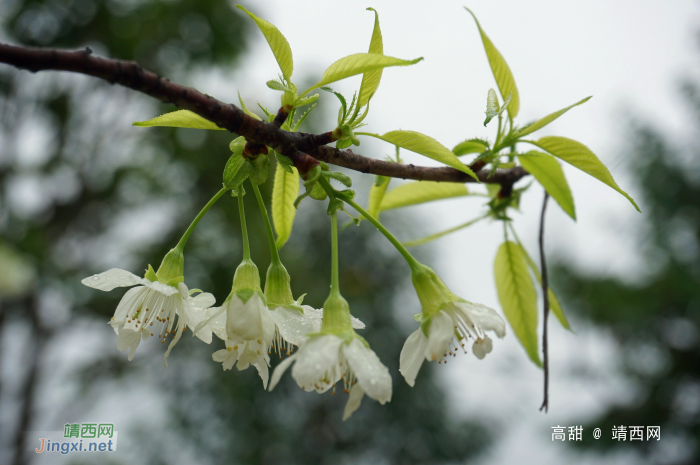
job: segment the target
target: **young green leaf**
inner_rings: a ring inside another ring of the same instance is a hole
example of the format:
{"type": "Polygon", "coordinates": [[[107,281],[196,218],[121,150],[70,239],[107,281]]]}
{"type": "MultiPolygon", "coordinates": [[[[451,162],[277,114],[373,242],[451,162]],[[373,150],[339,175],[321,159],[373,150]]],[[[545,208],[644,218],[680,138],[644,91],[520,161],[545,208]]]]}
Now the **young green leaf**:
{"type": "Polygon", "coordinates": [[[391,179],[383,176],[376,176],[376,180],[372,185],[369,195],[369,199],[368,212],[377,219],[379,218],[380,207],[391,179]]]}
{"type": "Polygon", "coordinates": [[[240,5],[235,5],[240,9],[249,15],[256,23],[260,29],[268,43],[276,59],[285,79],[289,81],[293,72],[293,61],[291,48],[287,40],[277,28],[269,22],[258,17],[240,5]]]}
{"type": "Polygon", "coordinates": [[[251,182],[256,185],[260,185],[266,182],[269,175],[270,167],[270,159],[268,155],[260,155],[253,160],[246,160],[247,164],[251,165],[251,170],[249,176],[251,182]]]}
{"type": "Polygon", "coordinates": [[[382,135],[367,133],[354,133],[357,135],[364,135],[374,137],[408,150],[415,152],[454,168],[467,174],[476,180],[479,181],[475,173],[458,159],[453,152],[448,149],[434,139],[426,135],[413,131],[396,130],[388,132],[382,135]]]}
{"type": "Polygon", "coordinates": [[[246,162],[246,159],[242,157],[242,153],[245,147],[246,141],[244,137],[239,137],[230,142],[230,147],[232,154],[225,167],[223,177],[223,182],[224,186],[234,191],[240,188],[242,184],[249,176],[252,170],[250,163],[246,162]]]}
{"type": "Polygon", "coordinates": [[[515,118],[519,111],[519,95],[517,87],[510,68],[501,54],[488,37],[481,27],[479,22],[473,12],[465,7],[466,10],[471,14],[475,21],[479,31],[488,60],[501,95],[504,100],[511,94],[511,100],[507,109],[511,120],[515,118]]]}
{"type": "Polygon", "coordinates": [[[611,187],[628,199],[639,212],[641,211],[633,199],[617,185],[608,169],[588,147],[574,140],[558,136],[549,136],[542,138],[535,142],[531,141],[527,141],[578,168],[611,187]]]}
{"type": "Polygon", "coordinates": [[[444,199],[471,195],[464,184],[454,183],[441,183],[429,181],[414,181],[398,186],[385,194],[379,206],[379,212],[444,199]]]}
{"type": "Polygon", "coordinates": [[[484,127],[495,117],[499,114],[500,105],[496,93],[494,89],[489,89],[487,96],[487,105],[485,113],[486,114],[486,118],[484,122],[484,127]]]}
{"type": "Polygon", "coordinates": [[[292,168],[292,174],[286,171],[278,164],[276,170],[272,198],[272,216],[275,229],[277,236],[276,245],[279,250],[290,237],[296,210],[294,203],[299,193],[299,177],[296,168],[292,168]]]}
{"type": "MultiPolygon", "coordinates": [[[[358,103],[358,108],[367,105],[379,86],[382,74],[382,68],[364,73],[360,89],[358,103]]],[[[383,41],[379,23],[378,14],[373,8],[367,8],[367,10],[375,12],[375,19],[373,31],[369,47],[368,53],[383,54],[383,41]]]]}
{"type": "Polygon", "coordinates": [[[537,294],[528,271],[528,267],[520,246],[510,241],[506,241],[498,249],[494,264],[494,272],[499,300],[506,316],[515,334],[525,349],[530,359],[541,368],[542,364],[539,355],[537,333],[537,294]]]}
{"type": "Polygon", "coordinates": [[[481,154],[486,151],[488,147],[484,142],[477,140],[473,139],[469,139],[462,142],[455,146],[451,151],[457,156],[461,156],[466,154],[477,153],[481,154]]]}
{"type": "Polygon", "coordinates": [[[246,114],[259,121],[261,121],[261,118],[248,109],[241,97],[239,90],[238,94],[239,102],[241,106],[242,111],[246,114]]]}
{"type": "MultiPolygon", "coordinates": [[[[556,317],[564,328],[571,331],[571,327],[555,294],[550,286],[548,286],[549,308],[556,317]]],[[[529,267],[540,285],[542,284],[542,278],[539,269],[522,244],[516,236],[517,243],[520,248],[522,253],[526,260],[529,267]]]]}
{"type": "Polygon", "coordinates": [[[340,59],[327,68],[319,82],[312,87],[305,91],[302,95],[304,95],[316,88],[353,76],[388,67],[399,66],[407,66],[415,64],[422,60],[422,57],[414,60],[404,60],[387,56],[381,54],[367,53],[357,53],[340,59]]]}
{"type": "Polygon", "coordinates": [[[519,154],[518,159],[525,170],[532,174],[544,188],[560,206],[572,219],[576,220],[575,208],[572,194],[563,171],[561,167],[555,158],[547,154],[535,151],[531,151],[523,155],[519,154]]]}
{"type": "Polygon", "coordinates": [[[157,117],[147,121],[139,122],[134,122],[132,126],[145,127],[173,127],[199,129],[216,130],[225,130],[212,122],[202,117],[195,113],[188,110],[178,110],[157,117]]]}
{"type": "Polygon", "coordinates": [[[593,96],[589,96],[580,101],[569,106],[565,108],[553,113],[521,129],[516,133],[515,137],[521,137],[527,135],[536,131],[547,125],[574,107],[582,104],[588,101],[593,96]]]}

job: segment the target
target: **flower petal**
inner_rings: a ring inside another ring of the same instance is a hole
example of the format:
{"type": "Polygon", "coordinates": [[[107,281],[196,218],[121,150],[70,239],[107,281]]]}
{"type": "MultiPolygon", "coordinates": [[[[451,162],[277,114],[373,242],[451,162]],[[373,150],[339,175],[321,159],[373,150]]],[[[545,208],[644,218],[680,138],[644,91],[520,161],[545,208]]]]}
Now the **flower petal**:
{"type": "Polygon", "coordinates": [[[350,343],[342,347],[350,367],[357,378],[359,384],[367,395],[383,404],[391,400],[392,390],[392,380],[387,367],[382,363],[374,351],[364,345],[358,338],[354,338],[350,343]]]}
{"type": "Polygon", "coordinates": [[[317,332],[320,328],[320,319],[317,326],[312,312],[306,311],[306,305],[304,308],[305,312],[302,314],[299,310],[282,306],[279,306],[270,311],[273,318],[277,326],[277,330],[284,340],[295,345],[299,346],[307,333],[317,332]]]}
{"type": "Polygon", "coordinates": [[[227,311],[226,328],[229,340],[237,336],[245,340],[255,340],[263,338],[261,310],[265,305],[262,300],[256,291],[245,303],[234,293],[227,305],[227,311]]]}
{"type": "Polygon", "coordinates": [[[445,311],[440,311],[433,316],[429,328],[429,333],[428,340],[425,351],[426,360],[433,361],[441,360],[448,350],[450,341],[454,338],[454,326],[452,318],[445,311]]]}
{"type": "Polygon", "coordinates": [[[357,329],[365,329],[366,327],[365,325],[362,321],[355,317],[351,315],[351,322],[352,328],[357,329]]]}
{"type": "Polygon", "coordinates": [[[156,281],[152,282],[146,279],[142,279],[141,283],[147,287],[160,293],[166,296],[170,296],[175,294],[179,294],[180,290],[176,288],[156,281]]]}
{"type": "Polygon", "coordinates": [[[283,360],[280,364],[276,366],[271,378],[268,390],[272,391],[279,381],[284,373],[294,361],[298,357],[298,353],[290,356],[283,360]]]}
{"type": "Polygon", "coordinates": [[[359,384],[355,384],[352,388],[349,395],[348,401],[347,401],[343,416],[343,421],[345,421],[360,407],[364,392],[362,388],[359,384]]]}
{"type": "Polygon", "coordinates": [[[453,306],[472,323],[478,327],[483,332],[489,330],[494,331],[499,338],[504,338],[506,329],[505,322],[501,316],[493,309],[481,304],[468,302],[454,302],[453,306]]]}
{"type": "Polygon", "coordinates": [[[266,363],[259,363],[261,362],[253,364],[257,370],[259,375],[262,380],[263,384],[263,389],[266,389],[267,387],[269,375],[269,371],[268,366],[266,363]]]}
{"type": "Polygon", "coordinates": [[[138,307],[149,292],[148,288],[141,286],[137,286],[127,291],[120,301],[116,310],[114,316],[110,322],[117,332],[118,335],[117,327],[114,324],[121,325],[125,321],[128,313],[133,313],[138,307]]]}
{"type": "Polygon", "coordinates": [[[409,386],[414,387],[415,380],[425,358],[425,351],[428,341],[420,328],[407,338],[400,355],[400,371],[409,386]]]}
{"type": "Polygon", "coordinates": [[[341,374],[336,372],[339,365],[339,356],[340,346],[344,340],[334,335],[320,335],[309,338],[299,349],[297,361],[292,370],[292,376],[300,387],[304,389],[311,389],[317,384],[327,381],[330,385],[334,384],[337,380],[332,378],[339,378],[341,374]],[[325,380],[326,374],[331,374],[331,379],[325,380]]]}
{"type": "MultiPolygon", "coordinates": [[[[208,318],[205,320],[198,323],[193,330],[193,336],[195,336],[206,327],[210,325],[221,323],[224,318],[225,320],[226,306],[222,307],[217,307],[211,308],[207,310],[208,314],[208,318]]],[[[224,337],[217,333],[217,334],[221,339],[226,340],[225,334],[224,337]]]]}
{"type": "Polygon", "coordinates": [[[203,309],[207,309],[211,307],[215,304],[216,300],[212,294],[208,293],[202,293],[194,297],[188,297],[188,300],[192,308],[203,309]]]}
{"type": "Polygon", "coordinates": [[[134,358],[135,351],[139,344],[141,340],[141,331],[136,331],[128,329],[122,329],[119,333],[118,337],[117,346],[118,350],[122,352],[128,348],[130,349],[128,360],[130,361],[134,358]]]}
{"type": "Polygon", "coordinates": [[[148,281],[125,270],[113,268],[102,273],[91,276],[83,279],[80,283],[92,288],[104,291],[110,291],[118,287],[129,287],[138,284],[146,284],[142,281],[148,281]]]}

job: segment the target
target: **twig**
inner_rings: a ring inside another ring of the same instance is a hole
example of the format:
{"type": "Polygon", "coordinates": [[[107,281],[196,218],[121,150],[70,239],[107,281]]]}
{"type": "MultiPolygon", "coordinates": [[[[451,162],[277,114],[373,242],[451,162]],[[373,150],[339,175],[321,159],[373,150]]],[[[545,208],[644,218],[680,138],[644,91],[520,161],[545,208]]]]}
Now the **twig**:
{"type": "Polygon", "coordinates": [[[540,258],[541,264],[542,286],[544,306],[543,311],[544,315],[543,320],[543,343],[542,341],[543,351],[544,391],[544,399],[539,411],[545,410],[546,414],[548,410],[549,382],[548,334],[547,326],[549,311],[548,280],[544,247],[544,230],[546,209],[549,196],[547,192],[545,192],[541,213],[539,239],[540,258]]]}
{"type": "MultiPolygon", "coordinates": [[[[333,141],[330,132],[318,135],[299,132],[284,131],[275,124],[259,121],[247,115],[235,105],[227,104],[193,89],[179,85],[143,68],[136,62],[102,58],[93,55],[90,50],[72,51],[31,48],[0,43],[0,62],[33,72],[49,70],[73,72],[93,76],[144,93],[165,103],[170,103],[198,114],[220,127],[245,138],[250,143],[270,147],[281,153],[299,151],[320,160],[357,171],[390,177],[428,181],[451,182],[475,182],[472,178],[460,171],[449,167],[436,168],[390,163],[356,154],[349,150],[341,150],[325,145],[333,141]]],[[[521,166],[510,169],[496,171],[490,178],[488,170],[482,170],[476,173],[482,182],[495,184],[510,185],[528,174],[521,166]]]]}

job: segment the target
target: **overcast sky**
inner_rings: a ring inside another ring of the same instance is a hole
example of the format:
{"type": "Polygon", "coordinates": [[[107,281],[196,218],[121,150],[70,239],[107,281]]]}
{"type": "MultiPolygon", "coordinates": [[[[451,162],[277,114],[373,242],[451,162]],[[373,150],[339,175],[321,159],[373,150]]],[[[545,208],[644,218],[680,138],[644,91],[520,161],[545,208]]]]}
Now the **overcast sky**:
{"type": "MultiPolygon", "coordinates": [[[[567,136],[585,143],[606,163],[623,190],[635,197],[638,190],[626,174],[622,149],[629,116],[652,122],[682,139],[687,117],[676,89],[682,75],[698,75],[695,35],[700,18],[698,1],[621,0],[493,0],[469,2],[488,35],[507,60],[518,84],[521,100],[520,125],[593,95],[593,99],[563,116],[538,134],[567,136]]],[[[379,11],[385,54],[406,59],[425,57],[424,61],[412,67],[385,70],[379,90],[373,101],[366,131],[381,133],[396,129],[411,129],[430,135],[449,147],[469,137],[493,137],[495,124],[483,128],[486,92],[495,85],[474,21],[457,1],[423,2],[412,0],[363,2],[258,0],[245,5],[280,28],[293,49],[296,79],[311,75],[319,78],[326,66],[346,55],[367,50],[375,16],[364,8],[371,6],[379,11]]],[[[442,370],[458,412],[491,416],[512,426],[503,430],[504,443],[483,463],[562,463],[562,459],[588,463],[593,459],[569,458],[563,444],[552,444],[550,426],[583,423],[609,402],[629,398],[632,387],[612,374],[618,355],[613,339],[579,324],[576,335],[567,334],[552,320],[553,369],[551,411],[547,417],[537,412],[541,399],[541,374],[527,359],[512,334],[495,343],[494,351],[483,363],[462,355],[442,370]],[[576,363],[602,374],[597,382],[584,383],[568,376],[566,368],[576,363]]],[[[638,246],[627,233],[643,227],[643,217],[620,194],[568,165],[564,168],[576,201],[578,223],[573,222],[552,202],[546,230],[550,248],[588,271],[642,280],[645,272],[634,254],[638,246]]],[[[431,264],[441,275],[458,295],[499,309],[493,280],[492,261],[502,237],[499,225],[484,224],[441,240],[431,264]]],[[[253,45],[236,75],[198,80],[199,89],[233,102],[239,89],[251,107],[256,99],[276,109],[279,96],[263,85],[280,72],[261,34],[257,34],[253,45]]],[[[477,216],[482,208],[480,199],[461,199],[415,208],[415,214],[429,219],[427,230],[435,232],[477,216]]],[[[523,198],[523,215],[516,220],[516,227],[533,253],[537,219],[543,193],[535,187],[523,198]]],[[[390,146],[364,137],[358,153],[379,159],[393,151],[390,146]]],[[[359,77],[333,85],[347,95],[359,88],[359,77]]],[[[432,165],[430,160],[405,152],[407,163],[432,165]]],[[[608,459],[610,463],[636,462],[634,457],[608,459]]]]}

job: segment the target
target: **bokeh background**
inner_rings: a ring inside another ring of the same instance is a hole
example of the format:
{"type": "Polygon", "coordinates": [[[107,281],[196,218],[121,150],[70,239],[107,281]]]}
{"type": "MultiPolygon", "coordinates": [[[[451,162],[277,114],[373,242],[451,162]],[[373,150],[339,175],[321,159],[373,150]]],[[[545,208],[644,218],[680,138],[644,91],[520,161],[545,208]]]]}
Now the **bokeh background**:
{"type": "MultiPolygon", "coordinates": [[[[582,140],[608,165],[621,186],[636,198],[644,214],[637,214],[621,196],[571,167],[565,167],[577,203],[578,223],[573,223],[552,203],[546,223],[552,281],[576,332],[566,332],[551,319],[551,412],[540,414],[542,376],[510,333],[484,361],[461,355],[445,366],[424,365],[415,388],[408,388],[398,372],[398,355],[419,308],[406,268],[395,251],[366,223],[341,235],[341,286],[354,314],[368,324],[363,334],[393,374],[394,398],[384,407],[368,399],[349,422],[340,422],[345,397],[304,393],[287,377],[273,393],[266,393],[253,370],[225,372],[209,358],[223,343],[204,344],[184,337],[172,353],[169,369],[162,366],[162,345],[142,343],[132,363],[116,350],[116,337],[107,324],[122,294],[92,291],[79,284],[82,277],[117,266],[138,273],[150,263],[157,265],[207,199],[218,190],[231,136],[225,133],[177,129],[138,129],[130,124],[174,109],[137,94],[90,78],[62,73],[31,74],[0,65],[0,463],[374,463],[610,463],[691,464],[700,462],[700,164],[697,132],[700,114],[699,31],[700,10],[696,1],[613,1],[495,0],[470,2],[488,34],[508,60],[520,89],[522,124],[593,94],[595,98],[541,131],[582,140]],[[21,432],[61,430],[65,423],[113,422],[120,434],[118,453],[76,457],[26,453],[33,436],[21,432]],[[661,440],[653,443],[611,442],[612,425],[661,425],[661,440]],[[551,426],[584,426],[583,442],[551,442],[551,426]],[[603,429],[603,439],[592,439],[594,427],[603,429]]],[[[244,5],[278,26],[293,47],[297,84],[310,84],[338,57],[366,50],[374,21],[368,5],[379,10],[386,54],[403,58],[426,57],[418,66],[386,70],[368,120],[371,133],[410,128],[429,134],[450,147],[468,137],[493,135],[482,123],[486,91],[494,85],[475,26],[459,2],[377,1],[373,3],[263,0],[244,5]]],[[[228,2],[195,0],[6,0],[0,3],[0,41],[32,45],[92,49],[99,55],[139,61],[145,67],[226,101],[236,102],[239,90],[251,109],[257,101],[275,111],[280,96],[263,85],[279,72],[260,32],[228,2]]],[[[493,255],[502,239],[499,225],[484,223],[417,250],[420,259],[434,267],[457,294],[499,309],[492,274],[493,255]]],[[[208,213],[187,245],[186,281],[223,299],[242,252],[236,202],[225,197],[208,213]]],[[[308,293],[305,302],[320,307],[329,284],[329,223],[321,203],[305,201],[299,210],[292,239],[281,251],[296,295],[308,293]]],[[[479,197],[390,212],[382,217],[401,239],[413,239],[463,222],[483,212],[479,197]]],[[[515,227],[533,254],[543,190],[534,186],[525,195],[515,227]]],[[[254,259],[263,271],[270,262],[263,227],[251,198],[247,198],[254,259]]],[[[326,94],[308,122],[307,131],[331,130],[337,108],[335,99],[326,94]]],[[[359,153],[379,159],[393,152],[390,146],[364,139],[359,153]]],[[[353,173],[363,203],[372,178],[353,173]]],[[[356,78],[333,86],[348,95],[360,86],[356,78]]],[[[408,163],[431,164],[415,154],[403,153],[408,163]]]]}

